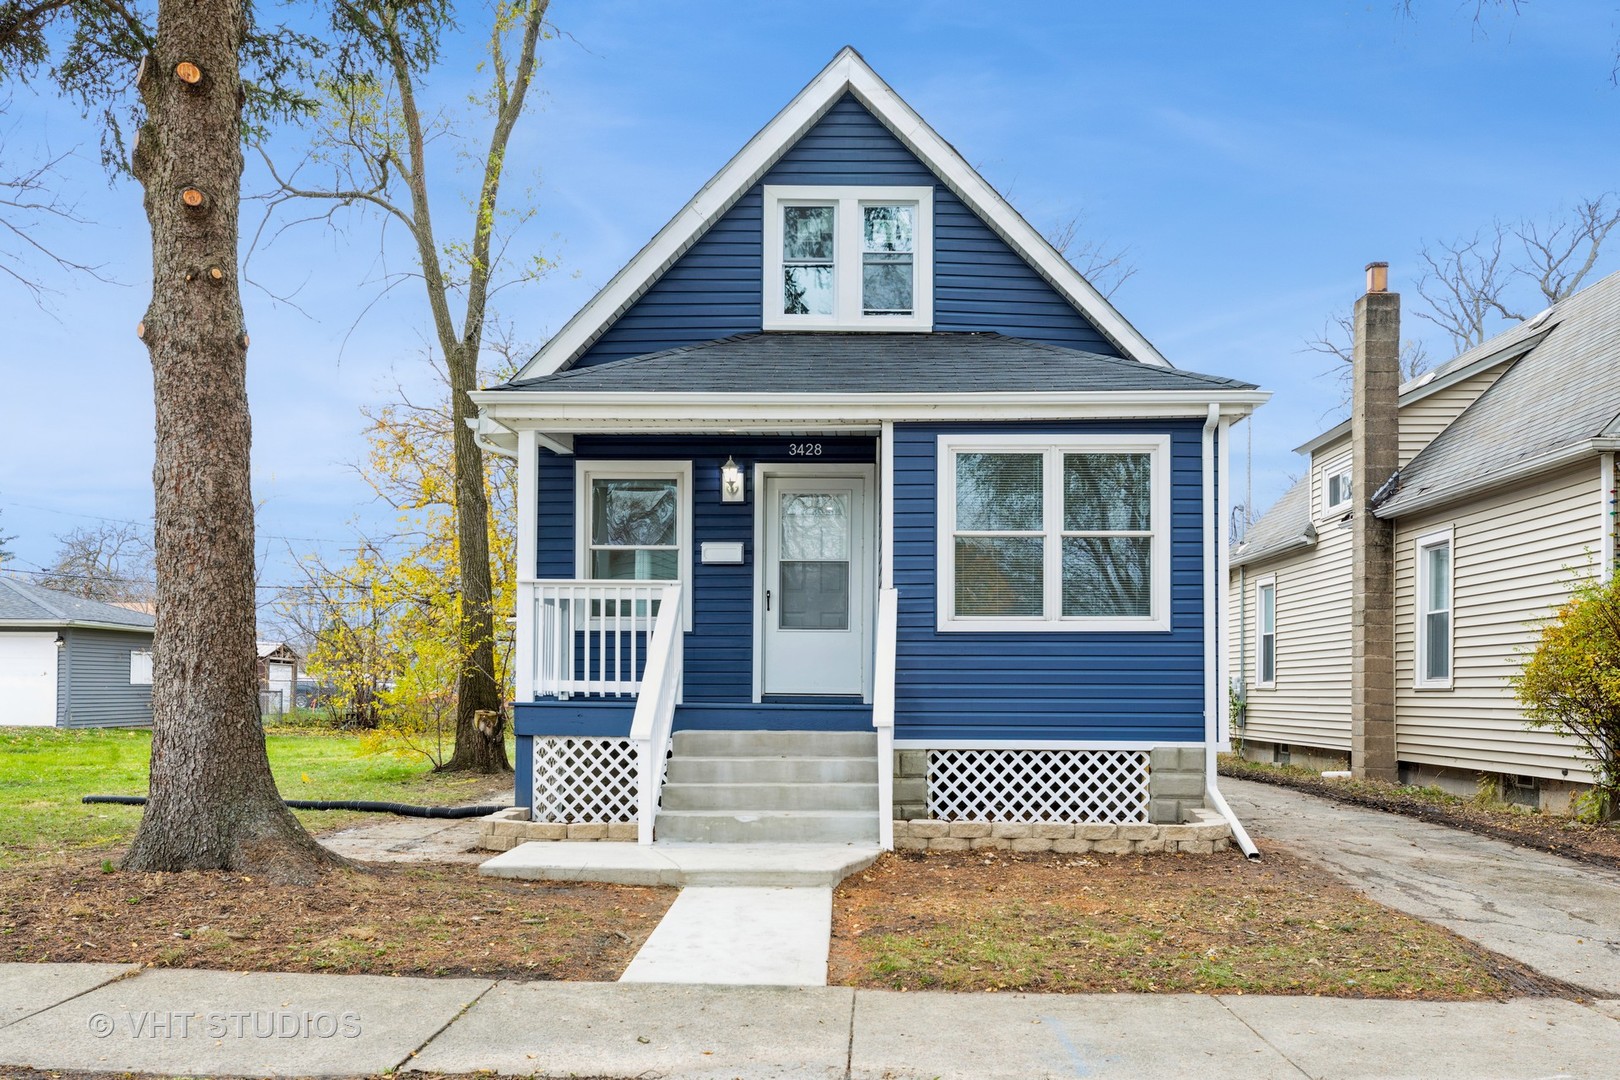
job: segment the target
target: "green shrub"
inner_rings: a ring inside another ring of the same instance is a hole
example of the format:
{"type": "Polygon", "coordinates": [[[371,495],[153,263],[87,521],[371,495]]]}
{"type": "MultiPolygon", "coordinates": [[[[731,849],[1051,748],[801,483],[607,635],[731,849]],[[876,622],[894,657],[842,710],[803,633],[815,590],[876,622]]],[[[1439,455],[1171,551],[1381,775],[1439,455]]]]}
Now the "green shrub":
{"type": "Polygon", "coordinates": [[[1605,583],[1591,582],[1578,586],[1571,598],[1541,630],[1538,643],[1521,673],[1513,678],[1514,688],[1531,726],[1548,728],[1583,745],[1595,781],[1592,791],[1578,802],[1577,811],[1586,820],[1610,820],[1620,805],[1620,578],[1620,574],[1605,583]]]}

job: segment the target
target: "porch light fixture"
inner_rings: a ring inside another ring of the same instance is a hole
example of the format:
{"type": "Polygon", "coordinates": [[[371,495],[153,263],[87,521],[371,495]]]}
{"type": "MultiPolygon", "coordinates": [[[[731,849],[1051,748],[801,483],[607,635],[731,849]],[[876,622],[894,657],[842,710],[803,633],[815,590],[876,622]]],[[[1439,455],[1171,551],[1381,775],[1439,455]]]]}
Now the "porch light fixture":
{"type": "Polygon", "coordinates": [[[721,503],[743,503],[745,494],[742,469],[729,454],[728,458],[721,468],[721,503]]]}

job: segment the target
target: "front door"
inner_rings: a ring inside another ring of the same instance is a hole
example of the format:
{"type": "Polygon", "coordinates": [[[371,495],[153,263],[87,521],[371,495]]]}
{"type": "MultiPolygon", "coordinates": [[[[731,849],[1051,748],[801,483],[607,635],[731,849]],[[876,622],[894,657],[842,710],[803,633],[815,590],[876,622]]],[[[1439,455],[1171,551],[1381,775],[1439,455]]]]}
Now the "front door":
{"type": "Polygon", "coordinates": [[[870,479],[864,475],[821,476],[766,473],[762,500],[759,613],[761,620],[761,688],[763,695],[865,695],[870,658],[870,479]]]}

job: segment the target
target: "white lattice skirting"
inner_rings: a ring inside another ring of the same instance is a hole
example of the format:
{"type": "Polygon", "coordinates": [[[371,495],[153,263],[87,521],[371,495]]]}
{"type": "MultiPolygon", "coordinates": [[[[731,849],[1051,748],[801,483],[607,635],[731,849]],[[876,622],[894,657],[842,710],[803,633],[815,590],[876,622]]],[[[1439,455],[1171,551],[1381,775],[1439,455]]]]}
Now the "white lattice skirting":
{"type": "Polygon", "coordinates": [[[927,814],[930,819],[950,821],[1098,823],[1146,822],[1149,815],[1149,752],[1143,751],[1024,750],[930,750],[927,754],[927,814]]]}
{"type": "Polygon", "coordinates": [[[619,737],[535,737],[534,742],[533,787],[533,821],[563,823],[601,823],[632,822],[637,820],[637,751],[631,739],[619,737]]]}

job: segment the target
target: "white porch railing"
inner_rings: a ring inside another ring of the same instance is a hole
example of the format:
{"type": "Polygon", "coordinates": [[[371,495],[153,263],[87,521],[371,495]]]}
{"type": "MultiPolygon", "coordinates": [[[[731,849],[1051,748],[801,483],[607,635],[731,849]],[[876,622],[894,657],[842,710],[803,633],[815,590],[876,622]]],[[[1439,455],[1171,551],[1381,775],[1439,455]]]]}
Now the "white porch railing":
{"type": "Polygon", "coordinates": [[[679,601],[679,584],[659,581],[547,581],[519,582],[518,605],[529,612],[529,620],[519,619],[518,668],[520,701],[536,697],[568,698],[580,696],[609,697],[635,696],[639,693],[657,625],[669,609],[671,596],[679,601]]]}
{"type": "Polygon", "coordinates": [[[894,845],[893,828],[894,733],[896,688],[895,682],[898,612],[898,592],[893,587],[879,590],[876,631],[873,697],[873,722],[878,738],[878,778],[880,845],[885,850],[892,850],[894,845]]]}
{"type": "Polygon", "coordinates": [[[683,615],[681,610],[682,590],[680,584],[669,584],[664,587],[647,653],[640,692],[632,720],[630,737],[636,749],[638,772],[638,843],[653,843],[654,825],[671,742],[675,707],[680,694],[683,668],[683,615]]]}

